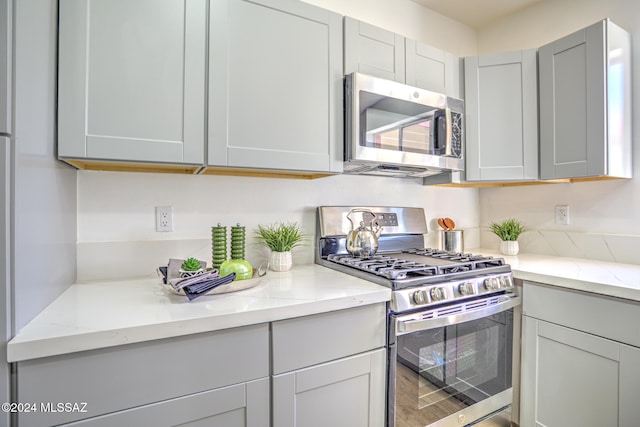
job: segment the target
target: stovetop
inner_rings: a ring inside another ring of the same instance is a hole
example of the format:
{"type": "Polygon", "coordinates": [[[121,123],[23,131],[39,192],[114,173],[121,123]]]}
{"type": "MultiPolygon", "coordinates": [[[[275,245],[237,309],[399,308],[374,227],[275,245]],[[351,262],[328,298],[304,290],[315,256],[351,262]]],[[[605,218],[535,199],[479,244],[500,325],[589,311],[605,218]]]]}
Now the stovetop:
{"type": "Polygon", "coordinates": [[[442,250],[429,248],[421,249],[415,248],[396,252],[378,254],[369,258],[359,258],[346,254],[330,254],[322,264],[359,277],[390,287],[394,290],[490,274],[511,272],[510,266],[505,263],[504,259],[466,253],[447,252],[442,250]]]}

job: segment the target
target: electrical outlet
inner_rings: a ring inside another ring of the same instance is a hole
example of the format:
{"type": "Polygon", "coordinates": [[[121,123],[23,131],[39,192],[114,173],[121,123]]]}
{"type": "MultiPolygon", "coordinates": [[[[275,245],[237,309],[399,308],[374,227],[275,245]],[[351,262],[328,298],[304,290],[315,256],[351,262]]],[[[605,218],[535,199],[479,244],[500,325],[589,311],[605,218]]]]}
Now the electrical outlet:
{"type": "Polygon", "coordinates": [[[156,206],[156,232],[169,232],[173,231],[173,206],[156,206]]]}
{"type": "Polygon", "coordinates": [[[568,225],[569,223],[569,206],[567,205],[557,205],[556,208],[556,224],[564,225],[568,225]]]}

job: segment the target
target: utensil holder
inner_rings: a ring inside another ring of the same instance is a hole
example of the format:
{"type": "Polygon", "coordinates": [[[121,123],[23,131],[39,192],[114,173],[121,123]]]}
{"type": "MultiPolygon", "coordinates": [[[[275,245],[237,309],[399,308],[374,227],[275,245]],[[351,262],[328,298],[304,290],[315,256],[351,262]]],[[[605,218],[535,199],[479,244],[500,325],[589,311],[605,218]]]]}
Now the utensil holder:
{"type": "Polygon", "coordinates": [[[452,252],[461,253],[464,251],[463,234],[463,230],[452,230],[448,231],[442,231],[441,233],[442,249],[448,252],[452,252]]]}

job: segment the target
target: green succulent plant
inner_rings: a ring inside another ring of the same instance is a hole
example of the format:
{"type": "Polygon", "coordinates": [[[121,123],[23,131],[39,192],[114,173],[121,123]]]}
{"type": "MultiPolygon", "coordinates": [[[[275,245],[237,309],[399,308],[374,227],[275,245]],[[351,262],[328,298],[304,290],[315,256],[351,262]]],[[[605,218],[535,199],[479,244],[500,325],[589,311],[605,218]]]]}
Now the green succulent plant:
{"type": "Polygon", "coordinates": [[[489,225],[489,230],[495,234],[503,241],[516,241],[520,234],[528,230],[524,224],[520,221],[513,218],[509,218],[498,222],[491,222],[489,225]]]}
{"type": "Polygon", "coordinates": [[[302,233],[298,224],[294,222],[288,223],[278,223],[280,222],[267,226],[258,225],[258,229],[254,232],[258,241],[268,247],[275,252],[284,252],[291,251],[292,248],[302,243],[307,237],[302,233]]]}
{"type": "Polygon", "coordinates": [[[196,271],[200,269],[201,267],[200,263],[197,259],[193,258],[187,258],[182,264],[181,266],[182,270],[187,271],[196,271]]]}

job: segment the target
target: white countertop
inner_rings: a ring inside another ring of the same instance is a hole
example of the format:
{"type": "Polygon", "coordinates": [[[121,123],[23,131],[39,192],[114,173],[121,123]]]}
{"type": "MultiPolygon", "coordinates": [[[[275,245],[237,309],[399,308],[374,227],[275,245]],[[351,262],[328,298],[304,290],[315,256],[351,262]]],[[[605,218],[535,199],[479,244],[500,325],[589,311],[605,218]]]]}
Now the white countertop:
{"type": "Polygon", "coordinates": [[[290,272],[269,272],[256,287],[232,293],[203,296],[191,302],[184,296],[176,295],[165,289],[156,275],[137,279],[74,284],[18,333],[7,345],[8,362],[12,362],[145,341],[261,323],[388,301],[390,297],[390,289],[317,265],[293,266],[290,272]]]}
{"type": "MultiPolygon", "coordinates": [[[[284,273],[269,272],[264,282],[253,288],[233,293],[205,296],[190,302],[183,296],[175,295],[165,289],[156,275],[137,279],[74,284],[24,328],[8,344],[8,361],[12,362],[138,342],[242,326],[325,312],[390,300],[390,289],[317,265],[302,265],[284,273]]],[[[640,265],[625,264],[531,254],[505,256],[494,250],[480,248],[469,252],[504,258],[511,266],[515,278],[625,299],[640,301],[640,265]]]]}
{"type": "Polygon", "coordinates": [[[475,249],[470,252],[504,258],[506,263],[510,264],[515,278],[577,290],[636,301],[640,301],[640,265],[628,264],[534,254],[520,254],[516,256],[506,256],[499,253],[499,251],[486,249],[475,249]]]}

